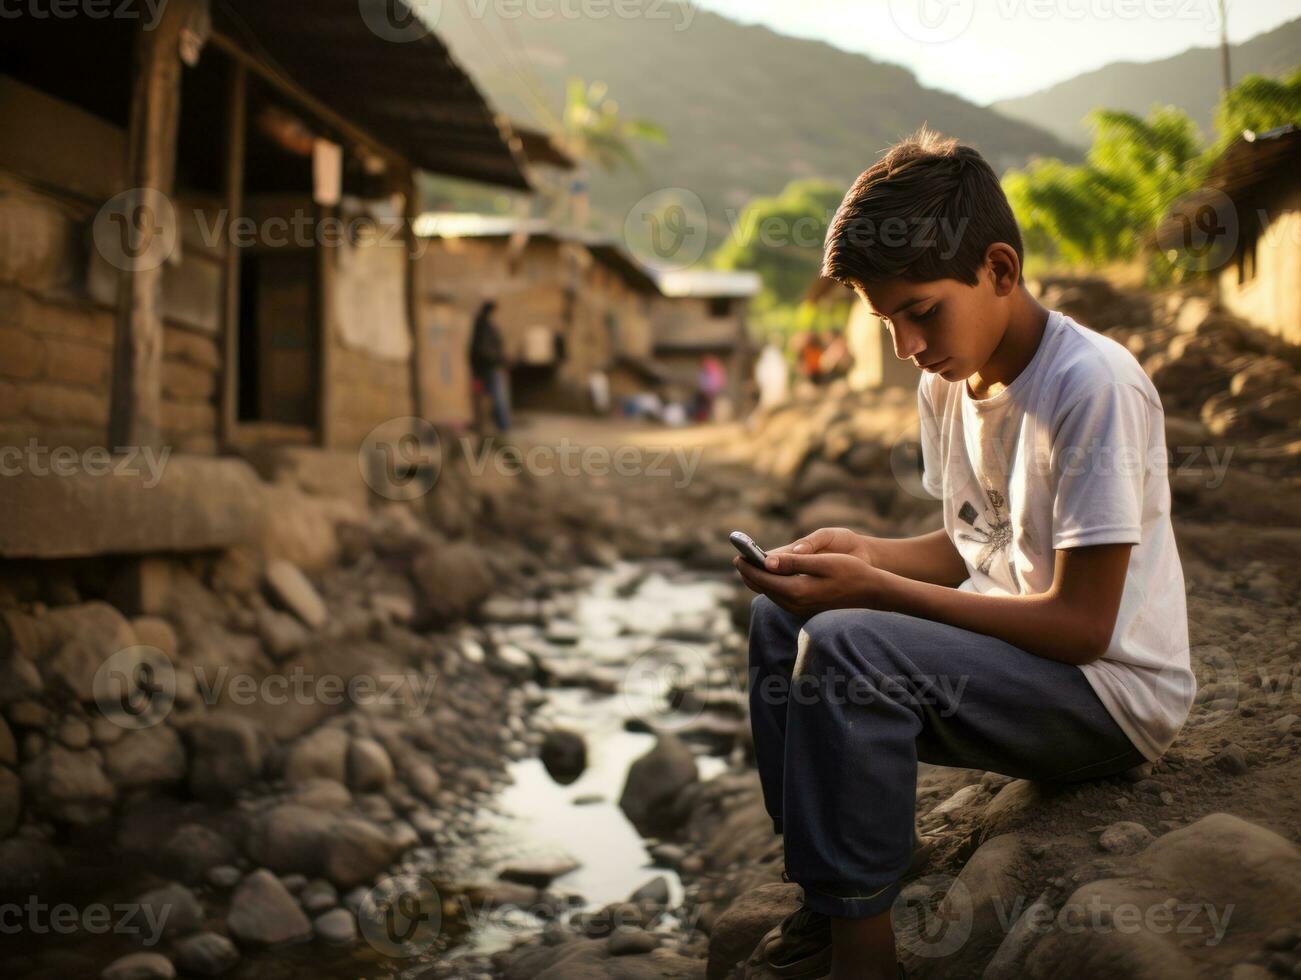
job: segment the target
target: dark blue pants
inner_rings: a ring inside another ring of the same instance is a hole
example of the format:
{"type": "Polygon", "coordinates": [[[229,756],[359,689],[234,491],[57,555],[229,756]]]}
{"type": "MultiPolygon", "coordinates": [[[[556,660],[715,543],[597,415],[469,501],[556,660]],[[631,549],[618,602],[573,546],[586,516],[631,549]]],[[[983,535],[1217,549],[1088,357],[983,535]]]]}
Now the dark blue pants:
{"type": "Polygon", "coordinates": [[[871,917],[892,907],[913,852],[917,762],[990,771],[1033,780],[1072,782],[1121,772],[1146,761],[1111,717],[1079,667],[1039,657],[996,638],[899,613],[866,609],[831,610],[808,618],[795,617],[761,594],[753,600],[749,644],[751,722],[765,805],[778,833],[783,833],[787,876],[802,886],[808,908],[837,917],[871,917]]]}

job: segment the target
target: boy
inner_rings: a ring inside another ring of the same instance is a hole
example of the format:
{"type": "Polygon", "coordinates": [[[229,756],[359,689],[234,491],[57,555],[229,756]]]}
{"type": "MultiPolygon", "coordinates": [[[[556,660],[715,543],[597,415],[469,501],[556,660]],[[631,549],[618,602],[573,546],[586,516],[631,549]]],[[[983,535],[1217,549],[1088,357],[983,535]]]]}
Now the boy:
{"type": "Polygon", "coordinates": [[[1171,527],[1162,406],[1153,385],[1125,347],[1038,303],[1024,286],[1020,232],[994,172],[975,150],[922,128],[861,175],[843,200],[828,231],[822,273],[850,286],[889,325],[897,356],[922,368],[918,396],[925,491],[943,501],[944,528],[912,539],[881,539],[829,527],[771,552],[763,569],[733,561],[755,596],[750,634],[751,720],[765,805],[784,841],[787,879],[803,886],[803,903],[765,943],[767,964],[780,977],[894,978],[897,969],[890,911],[912,859],[917,760],[1038,780],[1074,781],[1114,774],[1162,756],[1186,719],[1196,687],[1190,666],[1183,575],[1171,527]]]}

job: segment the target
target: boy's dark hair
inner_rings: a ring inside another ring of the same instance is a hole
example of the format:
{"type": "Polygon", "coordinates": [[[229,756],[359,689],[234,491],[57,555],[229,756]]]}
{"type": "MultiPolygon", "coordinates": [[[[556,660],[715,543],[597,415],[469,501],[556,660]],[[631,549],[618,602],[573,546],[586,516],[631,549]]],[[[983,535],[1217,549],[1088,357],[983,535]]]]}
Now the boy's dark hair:
{"type": "Polygon", "coordinates": [[[997,175],[977,150],[925,127],[891,147],[879,161],[859,176],[844,198],[828,228],[821,274],[849,286],[892,280],[920,282],[949,278],[974,286],[988,246],[998,241],[1011,245],[1023,264],[1024,256],[1021,234],[997,175]]]}

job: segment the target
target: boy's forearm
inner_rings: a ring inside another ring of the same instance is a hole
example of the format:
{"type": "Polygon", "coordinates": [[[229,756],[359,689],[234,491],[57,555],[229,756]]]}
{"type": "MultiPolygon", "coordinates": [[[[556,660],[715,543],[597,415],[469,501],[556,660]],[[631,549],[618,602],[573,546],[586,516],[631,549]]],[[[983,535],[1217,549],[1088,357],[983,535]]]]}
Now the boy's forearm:
{"type": "Polygon", "coordinates": [[[903,577],[940,586],[957,586],[967,578],[968,572],[964,561],[952,543],[945,529],[941,528],[924,535],[897,539],[862,536],[870,562],[876,567],[903,577]]]}
{"type": "Polygon", "coordinates": [[[1103,653],[1106,641],[1099,641],[1093,619],[1067,605],[1060,597],[1052,593],[1013,596],[983,594],[957,590],[892,574],[884,577],[881,596],[876,597],[878,607],[940,622],[1001,639],[1026,651],[1048,659],[1079,665],[1095,659],[1103,653]]]}

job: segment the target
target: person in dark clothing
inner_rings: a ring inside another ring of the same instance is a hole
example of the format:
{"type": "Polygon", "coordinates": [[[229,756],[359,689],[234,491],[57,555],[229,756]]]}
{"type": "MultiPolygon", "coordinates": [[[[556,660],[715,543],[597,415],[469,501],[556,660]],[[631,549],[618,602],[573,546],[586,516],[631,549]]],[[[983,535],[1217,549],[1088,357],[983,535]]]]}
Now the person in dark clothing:
{"type": "Polygon", "coordinates": [[[469,351],[471,372],[476,384],[476,407],[478,391],[486,391],[492,400],[494,420],[498,429],[504,432],[510,429],[509,378],[506,366],[503,338],[492,317],[496,304],[494,300],[486,300],[481,306],[474,321],[469,351]]]}

